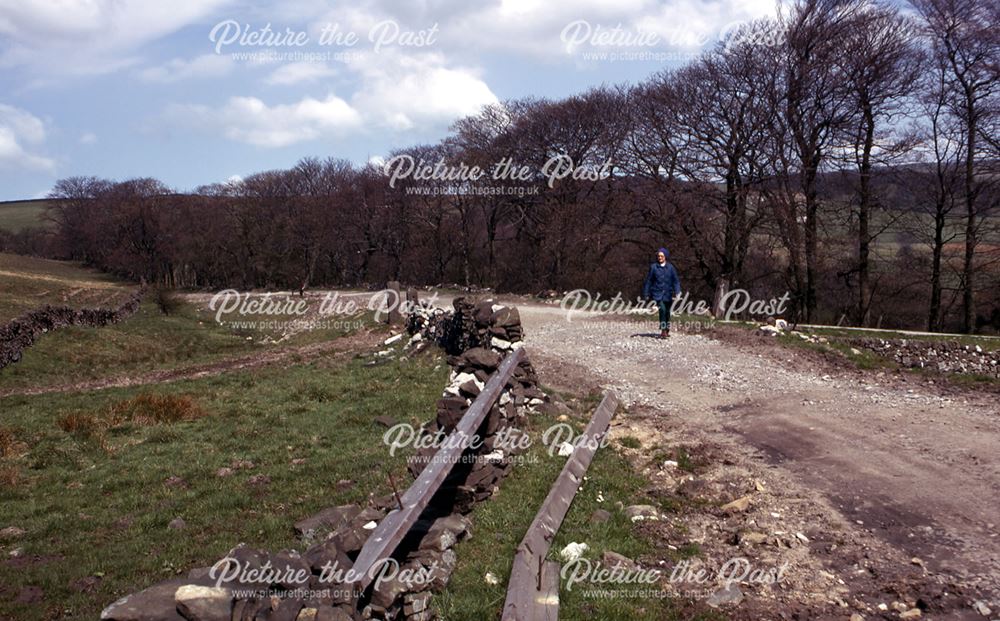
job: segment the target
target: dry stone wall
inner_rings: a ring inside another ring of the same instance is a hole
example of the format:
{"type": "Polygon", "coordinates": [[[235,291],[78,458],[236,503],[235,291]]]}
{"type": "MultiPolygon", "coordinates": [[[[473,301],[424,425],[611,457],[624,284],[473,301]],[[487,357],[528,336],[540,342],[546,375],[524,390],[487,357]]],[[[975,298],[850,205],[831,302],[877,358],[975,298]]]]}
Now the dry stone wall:
{"type": "Polygon", "coordinates": [[[116,308],[93,308],[77,309],[47,305],[41,308],[27,313],[0,327],[0,369],[19,361],[24,351],[34,343],[42,334],[67,326],[99,327],[121,322],[138,311],[145,290],[138,290],[116,308]]]}

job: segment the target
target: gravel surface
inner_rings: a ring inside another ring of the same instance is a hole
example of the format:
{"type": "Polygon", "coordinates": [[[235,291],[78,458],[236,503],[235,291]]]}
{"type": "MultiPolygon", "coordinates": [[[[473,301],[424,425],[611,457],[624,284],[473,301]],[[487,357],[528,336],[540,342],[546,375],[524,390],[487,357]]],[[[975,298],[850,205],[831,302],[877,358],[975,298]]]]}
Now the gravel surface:
{"type": "MultiPolygon", "coordinates": [[[[569,377],[616,390],[631,410],[616,422],[617,429],[662,442],[721,447],[732,475],[744,482],[755,478],[769,482],[757,505],[786,505],[786,511],[764,511],[784,516],[770,527],[778,532],[813,531],[806,539],[823,539],[823,528],[876,559],[880,578],[863,584],[847,579],[848,594],[826,601],[848,604],[844,619],[852,612],[898,619],[900,610],[879,611],[878,603],[894,603],[883,591],[896,589],[902,607],[922,599],[930,618],[985,618],[973,608],[979,602],[1000,610],[1000,459],[1000,419],[995,396],[957,391],[892,373],[849,371],[801,352],[747,338],[745,343],[722,341],[705,334],[676,333],[668,340],[653,339],[652,323],[576,317],[570,322],[555,306],[519,304],[529,352],[545,382],[563,383],[569,377]]],[[[817,550],[800,568],[821,583],[823,574],[876,570],[841,554],[827,559],[817,550]]],[[[717,538],[731,535],[726,528],[746,528],[746,523],[730,524],[713,517],[717,538]]],[[[782,600],[787,604],[811,591],[801,585],[794,598],[782,600]]],[[[668,487],[679,485],[676,477],[669,477],[668,487]]],[[[655,449],[644,440],[642,453],[655,449]]],[[[718,472],[706,476],[726,478],[718,472]]]]}

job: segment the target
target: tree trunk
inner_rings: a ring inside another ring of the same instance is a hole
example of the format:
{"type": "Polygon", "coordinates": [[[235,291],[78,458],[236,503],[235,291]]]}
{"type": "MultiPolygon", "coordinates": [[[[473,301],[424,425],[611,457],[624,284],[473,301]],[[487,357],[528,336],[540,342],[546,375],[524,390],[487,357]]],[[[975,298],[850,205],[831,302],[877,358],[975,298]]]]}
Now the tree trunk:
{"type": "Polygon", "coordinates": [[[943,242],[945,224],[944,209],[944,199],[943,194],[938,201],[935,216],[935,235],[932,253],[931,296],[928,314],[928,320],[927,327],[928,331],[935,332],[941,331],[941,266],[944,241],[943,242]]]}
{"type": "Polygon", "coordinates": [[[872,205],[871,178],[871,155],[873,150],[875,122],[870,106],[865,106],[863,111],[865,136],[860,166],[858,247],[859,251],[858,266],[859,279],[858,288],[858,319],[860,327],[867,327],[869,323],[870,307],[870,226],[869,222],[872,205]]]}
{"type": "Polygon", "coordinates": [[[967,94],[968,103],[966,107],[967,121],[967,146],[965,166],[966,237],[965,241],[963,306],[964,315],[963,331],[970,334],[975,329],[974,305],[974,255],[976,244],[975,171],[975,159],[977,120],[976,111],[972,102],[972,94],[967,94]]]}
{"type": "Polygon", "coordinates": [[[816,289],[817,233],[817,222],[818,202],[816,186],[816,181],[818,165],[818,158],[810,157],[803,173],[803,186],[806,211],[804,236],[805,246],[806,277],[805,290],[805,318],[808,323],[813,321],[817,303],[816,289]]]}

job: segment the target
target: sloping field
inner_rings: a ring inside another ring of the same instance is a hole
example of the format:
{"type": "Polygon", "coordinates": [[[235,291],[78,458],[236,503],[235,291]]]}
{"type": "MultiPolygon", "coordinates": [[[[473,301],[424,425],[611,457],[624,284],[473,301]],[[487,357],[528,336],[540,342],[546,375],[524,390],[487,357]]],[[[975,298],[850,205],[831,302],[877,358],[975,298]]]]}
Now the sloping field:
{"type": "Polygon", "coordinates": [[[118,304],[132,291],[133,287],[94,270],[85,269],[73,263],[0,253],[0,323],[6,322],[26,312],[48,304],[69,306],[75,308],[112,306],[118,304]]]}
{"type": "Polygon", "coordinates": [[[44,211],[48,204],[46,200],[29,200],[27,201],[20,201],[0,202],[0,230],[15,232],[30,228],[42,228],[49,225],[43,218],[44,211]]]}

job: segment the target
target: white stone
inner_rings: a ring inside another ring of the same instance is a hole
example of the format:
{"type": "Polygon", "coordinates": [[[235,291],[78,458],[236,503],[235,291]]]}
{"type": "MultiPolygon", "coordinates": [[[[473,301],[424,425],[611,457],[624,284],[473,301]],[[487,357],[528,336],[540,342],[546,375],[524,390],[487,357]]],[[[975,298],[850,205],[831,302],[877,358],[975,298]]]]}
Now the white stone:
{"type": "Polygon", "coordinates": [[[565,562],[571,562],[580,558],[589,547],[586,543],[571,542],[564,547],[560,552],[560,558],[565,562]]]}
{"type": "Polygon", "coordinates": [[[502,350],[508,350],[512,349],[512,344],[510,341],[493,336],[491,342],[492,346],[497,349],[502,350]]]}

